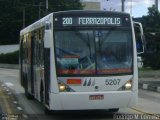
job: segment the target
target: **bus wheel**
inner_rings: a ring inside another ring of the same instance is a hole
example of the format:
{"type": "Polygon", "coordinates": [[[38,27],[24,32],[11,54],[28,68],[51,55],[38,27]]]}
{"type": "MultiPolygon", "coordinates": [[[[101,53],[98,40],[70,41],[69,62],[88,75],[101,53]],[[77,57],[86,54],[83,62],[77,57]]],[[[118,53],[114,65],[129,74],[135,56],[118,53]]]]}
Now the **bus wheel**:
{"type": "Polygon", "coordinates": [[[28,92],[27,86],[25,86],[25,95],[28,100],[31,100],[35,98],[30,94],[28,92]]]}
{"type": "Polygon", "coordinates": [[[113,109],[109,109],[109,112],[114,113],[118,112],[119,110],[119,108],[115,108],[113,109]]]}
{"type": "Polygon", "coordinates": [[[48,109],[47,107],[44,107],[44,111],[46,115],[50,115],[53,114],[53,111],[48,109]]]}
{"type": "Polygon", "coordinates": [[[42,82],[41,82],[40,95],[40,99],[42,104],[44,104],[44,90],[42,82]]]}
{"type": "Polygon", "coordinates": [[[35,98],[28,92],[28,83],[26,75],[25,77],[25,81],[24,82],[25,84],[24,85],[25,95],[28,100],[31,100],[35,98]]]}

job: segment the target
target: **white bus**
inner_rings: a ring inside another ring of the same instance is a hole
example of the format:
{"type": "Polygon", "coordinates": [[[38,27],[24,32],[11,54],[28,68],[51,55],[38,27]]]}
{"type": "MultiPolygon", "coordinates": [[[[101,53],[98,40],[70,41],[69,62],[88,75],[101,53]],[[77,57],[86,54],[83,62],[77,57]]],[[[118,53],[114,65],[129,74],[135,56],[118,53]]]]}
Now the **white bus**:
{"type": "Polygon", "coordinates": [[[134,26],[131,16],[129,14],[125,13],[109,11],[65,11],[59,12],[52,13],[20,31],[20,76],[21,84],[24,88],[26,97],[36,99],[44,105],[46,110],[97,110],[108,109],[116,112],[119,108],[132,107],[136,105],[138,94],[138,78],[137,55],[134,26]]]}

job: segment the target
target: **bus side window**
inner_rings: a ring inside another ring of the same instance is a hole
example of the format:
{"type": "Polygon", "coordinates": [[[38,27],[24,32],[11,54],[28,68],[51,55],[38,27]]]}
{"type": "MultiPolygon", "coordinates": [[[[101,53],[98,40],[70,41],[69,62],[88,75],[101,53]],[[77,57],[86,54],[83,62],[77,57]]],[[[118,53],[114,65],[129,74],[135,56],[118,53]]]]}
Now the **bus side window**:
{"type": "Polygon", "coordinates": [[[145,53],[144,52],[144,36],[143,31],[142,24],[138,22],[134,22],[134,26],[135,36],[136,42],[137,54],[145,53]]]}

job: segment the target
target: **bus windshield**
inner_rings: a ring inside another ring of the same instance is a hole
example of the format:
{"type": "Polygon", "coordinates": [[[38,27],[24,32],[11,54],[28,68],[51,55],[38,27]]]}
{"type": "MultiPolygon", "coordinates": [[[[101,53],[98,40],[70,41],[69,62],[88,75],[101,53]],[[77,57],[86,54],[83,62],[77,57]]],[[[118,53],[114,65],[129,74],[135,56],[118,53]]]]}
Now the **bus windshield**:
{"type": "Polygon", "coordinates": [[[133,70],[132,65],[133,67],[133,63],[132,38],[131,33],[129,30],[107,29],[109,30],[104,29],[106,30],[76,30],[70,31],[66,30],[60,31],[55,31],[55,46],[56,60],[56,64],[57,74],[60,75],[83,75],[108,74],[131,74],[133,70]]]}

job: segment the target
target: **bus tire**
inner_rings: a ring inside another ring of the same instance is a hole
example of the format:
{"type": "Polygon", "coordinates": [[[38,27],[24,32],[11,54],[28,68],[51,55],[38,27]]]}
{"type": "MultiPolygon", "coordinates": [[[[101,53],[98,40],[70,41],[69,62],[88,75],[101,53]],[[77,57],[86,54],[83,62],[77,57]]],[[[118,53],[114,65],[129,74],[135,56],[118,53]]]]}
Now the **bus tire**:
{"type": "Polygon", "coordinates": [[[44,111],[46,115],[50,115],[53,114],[53,111],[48,109],[47,107],[44,107],[44,111]]]}
{"type": "Polygon", "coordinates": [[[44,92],[43,83],[41,81],[40,93],[40,99],[42,104],[44,104],[44,92]]]}
{"type": "Polygon", "coordinates": [[[114,109],[109,109],[109,112],[114,113],[115,113],[119,111],[119,108],[112,108],[114,109]]]}
{"type": "Polygon", "coordinates": [[[24,89],[25,91],[25,95],[28,100],[30,100],[34,99],[33,95],[31,95],[28,91],[28,83],[26,77],[25,78],[25,85],[24,89]]]}
{"type": "Polygon", "coordinates": [[[30,94],[29,94],[27,89],[25,85],[25,95],[28,100],[31,100],[35,98],[30,94]]]}

